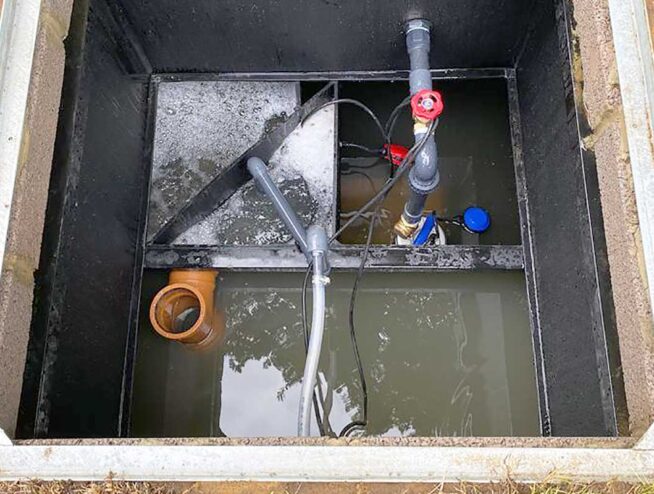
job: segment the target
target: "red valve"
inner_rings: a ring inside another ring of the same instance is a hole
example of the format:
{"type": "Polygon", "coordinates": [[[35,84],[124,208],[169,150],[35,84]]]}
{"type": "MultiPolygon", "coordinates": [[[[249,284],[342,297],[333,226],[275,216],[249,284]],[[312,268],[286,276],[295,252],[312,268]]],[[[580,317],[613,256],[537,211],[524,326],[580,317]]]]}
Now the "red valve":
{"type": "MultiPolygon", "coordinates": [[[[402,164],[402,162],[406,157],[409,151],[409,149],[401,145],[395,144],[391,144],[390,149],[391,161],[393,165],[398,166],[402,164]]],[[[384,144],[383,148],[380,153],[383,157],[388,158],[388,144],[384,144]]]]}
{"type": "Polygon", "coordinates": [[[443,111],[444,105],[440,92],[424,89],[415,94],[411,99],[411,107],[414,118],[425,121],[432,121],[439,117],[443,111]]]}

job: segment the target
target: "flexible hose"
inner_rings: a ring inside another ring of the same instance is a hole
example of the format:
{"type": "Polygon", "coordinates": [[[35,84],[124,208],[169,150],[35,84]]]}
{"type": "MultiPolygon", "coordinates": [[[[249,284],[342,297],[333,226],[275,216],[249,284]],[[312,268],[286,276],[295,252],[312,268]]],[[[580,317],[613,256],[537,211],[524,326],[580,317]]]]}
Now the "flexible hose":
{"type": "Polygon", "coordinates": [[[313,302],[311,331],[305,365],[300,400],[300,407],[298,417],[298,435],[305,437],[310,435],[310,425],[313,391],[316,385],[318,367],[321,351],[324,330],[325,308],[325,286],[328,282],[322,271],[323,262],[322,258],[323,252],[313,252],[313,278],[312,282],[313,292],[313,302]]]}

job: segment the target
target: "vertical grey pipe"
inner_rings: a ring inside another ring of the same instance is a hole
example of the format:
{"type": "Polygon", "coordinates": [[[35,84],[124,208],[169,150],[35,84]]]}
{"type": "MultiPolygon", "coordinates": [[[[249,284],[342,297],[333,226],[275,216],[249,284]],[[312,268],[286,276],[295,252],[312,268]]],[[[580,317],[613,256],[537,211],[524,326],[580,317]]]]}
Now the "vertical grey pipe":
{"type": "MultiPolygon", "coordinates": [[[[440,180],[437,162],[437,150],[435,140],[432,135],[416,158],[415,163],[409,174],[409,182],[411,190],[411,194],[405,205],[403,215],[405,220],[411,224],[417,223],[422,215],[428,195],[436,189],[440,180]]],[[[432,81],[429,62],[430,44],[430,22],[423,19],[408,21],[406,28],[406,38],[407,50],[410,60],[410,72],[409,79],[411,96],[424,89],[432,90],[432,81]]],[[[427,130],[425,125],[418,125],[414,130],[415,142],[419,142],[427,130]]]]}
{"type": "Polygon", "coordinates": [[[317,379],[317,374],[320,357],[324,331],[325,311],[325,287],[329,282],[327,275],[328,266],[326,257],[328,250],[328,239],[324,229],[316,226],[311,226],[307,233],[309,248],[313,257],[313,275],[312,284],[313,302],[311,331],[303,376],[298,417],[298,435],[303,437],[310,436],[310,427],[312,398],[317,379]]]}
{"type": "Polygon", "coordinates": [[[249,171],[262,191],[270,198],[278,214],[293,236],[309,263],[312,259],[307,242],[307,234],[299,218],[279,189],[272,180],[268,172],[266,165],[260,158],[253,157],[248,159],[247,164],[248,171],[249,171]]]}
{"type": "Polygon", "coordinates": [[[260,188],[271,200],[277,212],[294,237],[309,262],[313,262],[313,309],[311,329],[303,377],[298,418],[298,435],[303,436],[310,436],[310,422],[313,392],[316,385],[318,365],[320,357],[324,330],[326,286],[329,282],[327,275],[329,271],[329,265],[327,257],[329,246],[328,238],[324,228],[314,225],[305,230],[300,220],[271,178],[264,162],[255,156],[247,160],[247,168],[260,188]]]}

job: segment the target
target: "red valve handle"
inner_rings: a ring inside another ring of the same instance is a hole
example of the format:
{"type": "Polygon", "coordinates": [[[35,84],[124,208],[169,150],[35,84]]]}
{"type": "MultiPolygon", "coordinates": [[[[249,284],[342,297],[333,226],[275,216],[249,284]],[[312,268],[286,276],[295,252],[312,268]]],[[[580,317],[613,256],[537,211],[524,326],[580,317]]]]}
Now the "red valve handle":
{"type": "Polygon", "coordinates": [[[440,116],[443,111],[444,106],[441,94],[439,92],[431,90],[423,89],[415,94],[411,99],[411,107],[414,118],[429,121],[434,120],[440,116]]]}
{"type": "MultiPolygon", "coordinates": [[[[390,151],[391,161],[394,166],[399,166],[406,157],[409,151],[409,149],[404,146],[397,144],[390,144],[390,151]]],[[[388,144],[384,144],[380,154],[384,157],[388,158],[388,144]]]]}

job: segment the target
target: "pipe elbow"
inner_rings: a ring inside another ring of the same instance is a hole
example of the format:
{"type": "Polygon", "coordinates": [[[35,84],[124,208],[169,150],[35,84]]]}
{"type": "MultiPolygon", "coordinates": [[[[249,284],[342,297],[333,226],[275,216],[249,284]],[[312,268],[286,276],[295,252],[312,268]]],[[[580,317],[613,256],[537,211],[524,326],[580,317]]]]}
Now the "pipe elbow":
{"type": "Polygon", "coordinates": [[[267,169],[266,165],[264,161],[257,157],[252,157],[247,160],[246,166],[248,170],[252,176],[256,179],[258,179],[267,173],[267,169]]]}
{"type": "Polygon", "coordinates": [[[161,289],[155,296],[150,306],[149,314],[151,323],[155,331],[166,339],[177,341],[193,348],[206,348],[223,338],[225,325],[223,314],[215,307],[214,299],[217,271],[210,269],[178,269],[170,272],[168,285],[161,289]]]}

